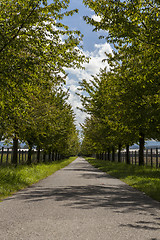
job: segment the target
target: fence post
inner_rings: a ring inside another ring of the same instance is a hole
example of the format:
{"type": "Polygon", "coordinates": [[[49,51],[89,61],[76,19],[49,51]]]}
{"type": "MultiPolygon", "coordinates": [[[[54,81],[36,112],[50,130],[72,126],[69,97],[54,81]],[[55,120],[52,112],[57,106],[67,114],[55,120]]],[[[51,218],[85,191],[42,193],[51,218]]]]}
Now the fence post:
{"type": "Polygon", "coordinates": [[[27,160],[27,156],[28,152],[29,151],[25,150],[25,164],[27,160]]]}
{"type": "Polygon", "coordinates": [[[3,157],[4,147],[2,147],[1,152],[1,165],[3,161],[3,157]]]}
{"type": "Polygon", "coordinates": [[[23,154],[24,156],[24,151],[22,149],[22,164],[24,163],[23,154]]]}

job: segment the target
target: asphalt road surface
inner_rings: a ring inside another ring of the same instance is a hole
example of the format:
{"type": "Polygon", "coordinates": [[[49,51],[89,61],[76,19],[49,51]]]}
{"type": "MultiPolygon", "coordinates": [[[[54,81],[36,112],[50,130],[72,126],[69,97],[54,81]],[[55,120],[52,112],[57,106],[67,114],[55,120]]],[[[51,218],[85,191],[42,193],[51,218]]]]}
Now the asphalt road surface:
{"type": "Polygon", "coordinates": [[[0,203],[0,240],[90,240],[160,240],[160,203],[157,202],[130,187],[124,183],[94,168],[82,158],[78,158],[68,166],[63,169],[58,171],[49,177],[30,187],[17,193],[0,203]]]}

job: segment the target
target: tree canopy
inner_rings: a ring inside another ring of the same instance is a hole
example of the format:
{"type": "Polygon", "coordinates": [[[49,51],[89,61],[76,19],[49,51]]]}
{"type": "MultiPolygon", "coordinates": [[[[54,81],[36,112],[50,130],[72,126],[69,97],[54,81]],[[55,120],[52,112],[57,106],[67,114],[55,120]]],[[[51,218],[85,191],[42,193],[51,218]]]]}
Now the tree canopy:
{"type": "MultiPolygon", "coordinates": [[[[159,139],[160,125],[160,116],[159,112],[160,104],[160,54],[159,49],[160,43],[159,39],[160,23],[159,19],[160,9],[159,1],[141,0],[136,1],[128,0],[129,1],[104,0],[100,1],[96,0],[83,0],[84,4],[91,8],[100,19],[98,22],[91,17],[84,17],[85,21],[94,26],[94,31],[102,30],[106,31],[106,40],[111,43],[114,49],[112,54],[106,54],[106,60],[110,65],[110,70],[106,73],[105,69],[99,72],[101,73],[88,82],[84,79],[81,84],[84,92],[85,90],[89,97],[81,96],[84,109],[91,114],[91,119],[96,118],[101,122],[108,126],[111,131],[106,131],[110,137],[112,144],[117,146],[117,143],[126,144],[132,144],[139,141],[143,143],[139,145],[143,148],[144,139],[159,139]]],[[[143,149],[140,156],[140,164],[143,164],[143,149]]]]}
{"type": "Polygon", "coordinates": [[[30,147],[36,146],[39,148],[49,151],[51,148],[64,154],[71,154],[72,150],[69,144],[69,137],[73,145],[77,145],[78,139],[77,132],[74,121],[74,116],[72,108],[67,102],[68,94],[64,92],[63,87],[67,75],[65,71],[66,68],[82,68],[82,63],[86,61],[85,57],[82,53],[80,44],[82,39],[82,34],[78,31],[71,30],[61,22],[64,16],[71,16],[79,11],[76,9],[68,12],[67,8],[70,1],[53,0],[51,4],[46,0],[21,0],[17,1],[11,0],[2,0],[0,4],[0,81],[1,85],[0,100],[0,118],[1,122],[0,127],[1,137],[8,138],[18,139],[22,141],[27,141],[30,147]]]}

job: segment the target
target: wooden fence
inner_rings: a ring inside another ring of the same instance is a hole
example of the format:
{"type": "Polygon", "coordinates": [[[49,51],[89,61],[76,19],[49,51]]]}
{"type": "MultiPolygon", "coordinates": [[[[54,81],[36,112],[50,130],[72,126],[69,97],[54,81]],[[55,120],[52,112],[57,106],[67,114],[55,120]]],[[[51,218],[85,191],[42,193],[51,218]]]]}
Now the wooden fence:
{"type": "MultiPolygon", "coordinates": [[[[40,151],[40,153],[36,150],[32,150],[31,157],[31,161],[32,163],[43,162],[55,161],[60,159],[60,155],[57,153],[52,152],[50,153],[45,153],[44,151],[40,151]],[[38,161],[36,160],[39,159],[38,161]],[[39,153],[39,157],[38,155],[39,153]]],[[[11,164],[12,162],[13,150],[9,148],[3,148],[3,146],[0,150],[0,165],[5,164],[11,164]]],[[[23,149],[19,149],[18,152],[17,164],[26,164],[28,160],[28,150],[23,149]]]]}
{"type": "MultiPolygon", "coordinates": [[[[144,150],[144,165],[154,167],[160,168],[160,148],[152,149],[153,148],[144,150]]],[[[129,152],[129,156],[130,164],[139,165],[139,150],[130,150],[129,152]]],[[[99,154],[99,158],[105,160],[114,161],[118,162],[118,152],[114,153],[114,157],[112,151],[111,153],[105,153],[99,154]]],[[[125,164],[127,161],[127,156],[126,151],[121,151],[120,156],[120,162],[124,162],[125,164]]]]}
{"type": "MultiPolygon", "coordinates": [[[[160,168],[160,149],[156,148],[157,149],[151,149],[153,148],[144,150],[144,165],[153,167],[154,166],[158,168],[159,166],[160,168]]],[[[136,165],[140,164],[139,163],[139,151],[135,151],[137,150],[133,151],[130,151],[130,163],[136,165]]],[[[125,162],[126,162],[126,152],[122,152],[122,161],[125,162]]]]}

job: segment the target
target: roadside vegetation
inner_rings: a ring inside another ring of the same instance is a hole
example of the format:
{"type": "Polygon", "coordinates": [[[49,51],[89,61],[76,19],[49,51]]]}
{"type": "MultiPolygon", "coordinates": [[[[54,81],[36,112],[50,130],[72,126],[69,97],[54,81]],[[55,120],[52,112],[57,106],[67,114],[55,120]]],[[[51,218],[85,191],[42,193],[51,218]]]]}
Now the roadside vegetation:
{"type": "Polygon", "coordinates": [[[93,158],[85,158],[87,161],[95,167],[106,173],[110,174],[110,175],[119,179],[131,186],[145,193],[145,194],[158,201],[160,201],[160,169],[153,168],[144,166],[140,166],[130,165],[124,163],[120,163],[101,160],[93,158]]]}
{"type": "Polygon", "coordinates": [[[60,161],[56,161],[51,163],[43,163],[28,165],[18,165],[15,169],[15,167],[11,165],[9,166],[1,166],[0,171],[0,201],[5,198],[11,195],[19,190],[23,189],[39,181],[40,180],[45,178],[52,174],[58,170],[65,167],[66,166],[76,159],[76,157],[72,157],[60,161]]]}

